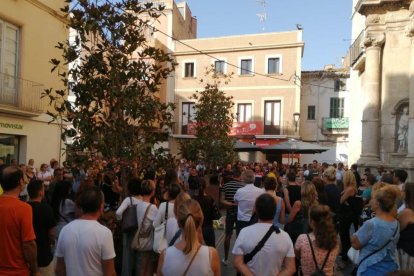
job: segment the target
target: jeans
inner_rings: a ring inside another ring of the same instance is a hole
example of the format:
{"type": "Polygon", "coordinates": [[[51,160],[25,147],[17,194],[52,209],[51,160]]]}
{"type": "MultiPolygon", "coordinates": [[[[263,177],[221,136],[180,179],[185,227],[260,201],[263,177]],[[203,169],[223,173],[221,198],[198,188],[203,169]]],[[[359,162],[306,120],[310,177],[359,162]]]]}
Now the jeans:
{"type": "Polygon", "coordinates": [[[237,220],[236,223],[236,235],[238,236],[241,230],[246,227],[251,225],[252,224],[248,221],[241,221],[237,220]]]}
{"type": "Polygon", "coordinates": [[[140,270],[139,263],[140,265],[139,258],[139,253],[136,251],[131,249],[131,244],[135,233],[131,232],[133,233],[123,233],[123,252],[122,257],[123,255],[122,262],[122,276],[130,276],[139,275],[140,270]]]}

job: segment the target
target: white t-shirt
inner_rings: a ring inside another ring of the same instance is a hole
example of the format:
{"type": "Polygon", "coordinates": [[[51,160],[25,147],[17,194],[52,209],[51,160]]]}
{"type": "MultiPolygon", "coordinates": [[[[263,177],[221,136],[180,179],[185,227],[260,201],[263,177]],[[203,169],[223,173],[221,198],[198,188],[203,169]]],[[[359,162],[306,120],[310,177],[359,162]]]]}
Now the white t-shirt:
{"type": "MultiPolygon", "coordinates": [[[[137,204],[137,221],[139,226],[140,226],[144,218],[145,213],[147,208],[150,203],[140,200],[137,204]]],[[[156,206],[157,205],[152,204],[151,205],[149,208],[146,219],[144,222],[145,225],[150,224],[151,226],[157,214],[158,210],[156,206]]]]}
{"type": "Polygon", "coordinates": [[[102,225],[95,220],[88,220],[78,219],[71,222],[64,227],[61,232],[60,235],[55,253],[56,257],[63,257],[65,263],[67,276],[76,276],[103,275],[102,266],[102,260],[109,260],[115,258],[115,254],[112,233],[108,228],[102,225]]]}
{"type": "Polygon", "coordinates": [[[44,181],[44,185],[47,186],[49,186],[50,182],[50,180],[46,180],[48,181],[44,180],[49,177],[53,177],[53,174],[49,171],[44,171],[46,172],[40,171],[37,174],[37,179],[44,181]]]}
{"type": "Polygon", "coordinates": [[[189,265],[193,256],[193,254],[184,255],[183,251],[178,249],[174,245],[166,249],[163,265],[161,269],[163,275],[183,275],[188,266],[189,266],[188,270],[186,275],[191,276],[205,276],[214,275],[211,267],[211,263],[210,250],[208,246],[201,246],[190,267],[189,265]]]}
{"type": "MultiPolygon", "coordinates": [[[[153,223],[153,226],[156,227],[160,225],[164,222],[165,218],[166,204],[166,202],[164,202],[160,204],[156,217],[153,223]]],[[[169,217],[170,218],[175,217],[174,212],[174,203],[172,203],[168,202],[168,210],[167,221],[169,217]]]]}
{"type": "MultiPolygon", "coordinates": [[[[274,275],[278,274],[282,269],[282,265],[285,257],[295,257],[293,244],[288,234],[281,229],[279,234],[273,233],[266,242],[262,249],[259,251],[247,265],[254,274],[263,276],[274,275]]],[[[236,240],[232,252],[235,255],[245,255],[251,252],[257,245],[265,235],[272,224],[266,223],[256,223],[256,224],[243,228],[236,240]]]]}
{"type": "MultiPolygon", "coordinates": [[[[130,197],[126,197],[116,211],[116,217],[118,220],[122,220],[122,216],[124,212],[131,204],[131,202],[130,197]]],[[[136,198],[132,196],[132,205],[136,205],[142,200],[136,198]]]]}
{"type": "MultiPolygon", "coordinates": [[[[167,220],[166,231],[166,236],[168,245],[173,238],[179,229],[178,223],[175,217],[172,217],[167,220]]],[[[180,236],[176,241],[176,242],[180,240],[180,236]]]]}
{"type": "Polygon", "coordinates": [[[264,190],[257,187],[252,184],[246,184],[245,187],[238,189],[235,195],[234,196],[234,201],[238,203],[237,219],[241,221],[249,221],[251,218],[255,202],[258,197],[265,192],[264,190]]]}

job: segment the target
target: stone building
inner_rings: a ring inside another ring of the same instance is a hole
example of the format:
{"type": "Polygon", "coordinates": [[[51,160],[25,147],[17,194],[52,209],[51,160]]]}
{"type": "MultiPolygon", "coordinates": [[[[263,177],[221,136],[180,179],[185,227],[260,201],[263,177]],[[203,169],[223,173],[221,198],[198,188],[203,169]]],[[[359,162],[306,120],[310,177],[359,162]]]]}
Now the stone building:
{"type": "Polygon", "coordinates": [[[355,12],[353,16],[353,37],[354,41],[350,51],[351,75],[351,84],[353,91],[352,104],[356,110],[350,124],[354,127],[350,136],[350,141],[353,154],[352,159],[357,160],[360,165],[368,167],[375,167],[381,164],[388,168],[405,167],[410,173],[411,180],[414,179],[414,25],[414,1],[400,0],[354,0],[355,12]],[[358,144],[361,144],[360,151],[358,144]]]}
{"type": "Polygon", "coordinates": [[[301,104],[300,136],[303,141],[313,143],[330,149],[322,154],[305,154],[301,156],[300,163],[311,163],[315,159],[321,162],[335,163],[339,162],[348,163],[349,149],[349,142],[348,138],[349,132],[349,121],[352,111],[352,107],[350,103],[350,96],[352,92],[348,88],[349,73],[348,68],[335,68],[331,65],[327,65],[323,70],[309,71],[302,71],[301,83],[302,85],[300,106],[301,104]]]}

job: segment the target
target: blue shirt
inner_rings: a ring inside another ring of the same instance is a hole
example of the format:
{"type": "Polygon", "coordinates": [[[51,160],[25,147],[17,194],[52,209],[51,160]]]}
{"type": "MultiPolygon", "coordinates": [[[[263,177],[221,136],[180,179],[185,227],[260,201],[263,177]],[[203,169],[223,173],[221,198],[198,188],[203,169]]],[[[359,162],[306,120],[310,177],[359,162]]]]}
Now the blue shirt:
{"type": "Polygon", "coordinates": [[[398,221],[388,222],[376,217],[367,220],[355,234],[362,246],[358,260],[359,263],[364,257],[381,248],[391,239],[392,240],[385,248],[369,257],[361,263],[358,269],[358,275],[364,272],[369,267],[379,263],[387,257],[390,257],[397,264],[395,253],[397,244],[399,237],[399,230],[395,234],[395,230],[399,227],[398,221]]]}

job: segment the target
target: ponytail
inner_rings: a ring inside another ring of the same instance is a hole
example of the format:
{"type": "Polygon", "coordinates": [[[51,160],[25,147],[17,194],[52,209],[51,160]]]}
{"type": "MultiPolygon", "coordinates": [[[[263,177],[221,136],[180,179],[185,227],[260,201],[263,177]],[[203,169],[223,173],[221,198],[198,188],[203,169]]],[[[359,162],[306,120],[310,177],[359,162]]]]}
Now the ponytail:
{"type": "Polygon", "coordinates": [[[196,250],[195,246],[198,240],[196,224],[192,215],[190,214],[189,214],[185,222],[184,229],[184,234],[185,246],[182,252],[186,255],[192,253],[196,250]]]}
{"type": "Polygon", "coordinates": [[[199,204],[196,200],[190,199],[183,202],[177,206],[177,220],[179,225],[182,230],[183,238],[185,242],[185,246],[183,250],[183,254],[187,255],[196,251],[198,243],[198,233],[197,229],[202,225],[204,218],[202,211],[199,204]]]}

